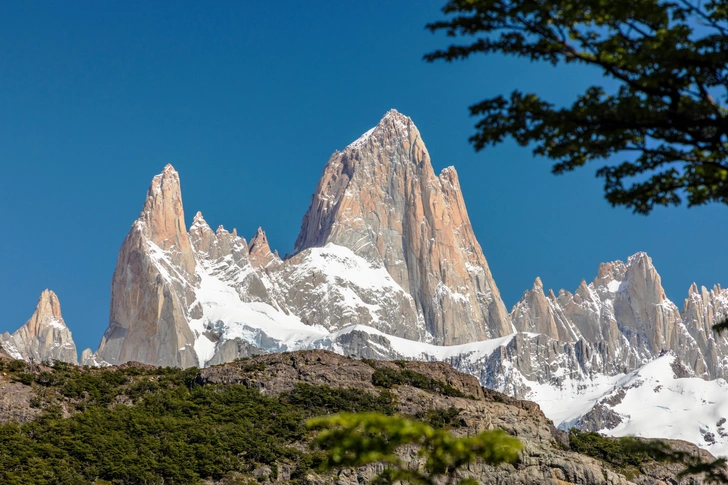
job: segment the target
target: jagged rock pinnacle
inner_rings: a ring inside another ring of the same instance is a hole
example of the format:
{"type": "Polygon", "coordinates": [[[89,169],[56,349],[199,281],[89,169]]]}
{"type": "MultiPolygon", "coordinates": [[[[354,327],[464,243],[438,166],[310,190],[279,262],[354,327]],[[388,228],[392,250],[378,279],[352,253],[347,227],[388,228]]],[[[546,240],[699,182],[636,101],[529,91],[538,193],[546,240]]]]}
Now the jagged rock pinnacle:
{"type": "Polygon", "coordinates": [[[36,362],[60,360],[64,362],[77,363],[77,352],[71,334],[62,317],[60,302],[57,296],[53,291],[46,289],[41,294],[33,314],[26,323],[10,336],[6,334],[4,345],[15,351],[17,357],[36,362]]]}
{"type": "MultiPolygon", "coordinates": [[[[197,279],[195,258],[186,229],[179,175],[169,163],[161,173],[152,179],[141,214],[122,245],[112,281],[112,294],[109,326],[103,337],[97,354],[100,359],[111,364],[136,361],[160,365],[187,367],[199,364],[194,353],[178,350],[195,341],[186,318],[186,312],[194,300],[193,286],[197,279]]],[[[206,224],[201,218],[196,218],[198,230],[203,230],[206,224]]]]}
{"type": "Polygon", "coordinates": [[[173,250],[178,256],[186,271],[194,273],[194,263],[185,224],[179,175],[171,164],[167,164],[164,168],[162,173],[154,177],[148,190],[143,209],[138,220],[142,227],[146,238],[164,250],[173,250]]]}
{"type": "Polygon", "coordinates": [[[259,227],[255,235],[250,239],[249,248],[249,256],[251,264],[255,267],[265,267],[271,262],[278,259],[277,253],[275,254],[271,251],[267,237],[261,226],[259,227]]]}

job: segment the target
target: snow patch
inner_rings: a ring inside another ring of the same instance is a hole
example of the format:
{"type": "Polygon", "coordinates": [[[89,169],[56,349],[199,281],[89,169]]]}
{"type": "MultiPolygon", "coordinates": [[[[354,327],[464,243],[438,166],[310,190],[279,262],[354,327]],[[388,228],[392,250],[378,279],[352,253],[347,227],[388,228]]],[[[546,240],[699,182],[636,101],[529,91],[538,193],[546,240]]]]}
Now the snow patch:
{"type": "Polygon", "coordinates": [[[359,148],[361,147],[368,141],[376,127],[374,127],[367,131],[363,134],[356,140],[350,144],[349,143],[348,148],[359,148]]]}

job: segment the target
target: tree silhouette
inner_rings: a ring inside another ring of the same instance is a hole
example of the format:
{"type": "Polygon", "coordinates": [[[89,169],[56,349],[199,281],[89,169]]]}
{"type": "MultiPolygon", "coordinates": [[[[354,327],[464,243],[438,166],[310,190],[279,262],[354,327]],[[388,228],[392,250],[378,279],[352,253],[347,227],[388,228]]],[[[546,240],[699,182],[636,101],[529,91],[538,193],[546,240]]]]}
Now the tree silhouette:
{"type": "Polygon", "coordinates": [[[426,25],[433,32],[441,31],[466,42],[424,55],[427,61],[464,59],[475,54],[497,53],[553,64],[577,64],[594,68],[619,86],[611,93],[601,86],[592,86],[577,96],[572,105],[561,109],[536,94],[513,91],[508,97],[498,96],[470,106],[471,115],[481,118],[471,139],[477,151],[511,137],[523,146],[532,146],[535,154],[554,160],[553,173],[562,174],[593,161],[607,161],[596,173],[604,179],[605,198],[614,206],[622,205],[645,215],[656,206],[679,205],[685,198],[689,207],[712,202],[728,203],[728,111],[725,106],[728,81],[728,4],[720,1],[672,0],[450,0],[443,9],[446,19],[426,25]]]}

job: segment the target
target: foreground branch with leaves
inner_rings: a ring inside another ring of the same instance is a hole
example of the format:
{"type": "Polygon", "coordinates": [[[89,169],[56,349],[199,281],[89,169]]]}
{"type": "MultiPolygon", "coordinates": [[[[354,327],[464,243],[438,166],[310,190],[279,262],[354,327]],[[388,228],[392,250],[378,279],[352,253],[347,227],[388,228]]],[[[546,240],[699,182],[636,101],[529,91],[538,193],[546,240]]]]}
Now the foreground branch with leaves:
{"type": "Polygon", "coordinates": [[[622,205],[647,215],[655,206],[680,204],[685,197],[689,207],[710,202],[728,203],[728,111],[725,106],[728,81],[728,3],[717,1],[675,0],[450,0],[442,10],[450,18],[427,25],[432,32],[444,31],[448,36],[468,39],[464,42],[425,55],[426,61],[463,59],[475,54],[502,54],[555,64],[576,64],[595,69],[617,86],[611,93],[601,86],[592,86],[578,96],[571,106],[560,108],[532,93],[513,91],[509,97],[497,96],[470,106],[471,115],[481,118],[471,139],[477,151],[511,137],[523,146],[533,146],[534,153],[554,160],[553,173],[560,174],[595,161],[608,161],[596,174],[604,179],[605,198],[613,205],[622,205]],[[614,161],[615,154],[623,159],[614,161]]]}
{"type": "Polygon", "coordinates": [[[486,431],[474,436],[458,437],[443,429],[436,429],[424,423],[399,416],[387,416],[376,413],[365,413],[359,414],[343,413],[337,415],[315,418],[307,422],[309,429],[320,430],[312,445],[326,451],[326,459],[323,465],[324,469],[362,466],[374,463],[382,463],[386,468],[370,483],[383,484],[392,484],[396,482],[430,485],[437,483],[444,477],[447,483],[462,485],[476,483],[473,479],[459,477],[462,467],[477,460],[493,465],[516,461],[522,444],[501,430],[486,431]],[[415,463],[403,460],[399,454],[406,447],[415,447],[424,464],[420,467],[415,463]]]}

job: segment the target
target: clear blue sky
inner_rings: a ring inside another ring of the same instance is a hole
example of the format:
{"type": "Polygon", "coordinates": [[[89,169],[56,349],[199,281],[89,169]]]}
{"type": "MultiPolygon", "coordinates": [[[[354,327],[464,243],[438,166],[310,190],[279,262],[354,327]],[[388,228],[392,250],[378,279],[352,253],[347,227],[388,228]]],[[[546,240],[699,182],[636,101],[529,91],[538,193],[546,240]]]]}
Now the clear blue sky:
{"type": "Polygon", "coordinates": [[[448,42],[424,30],[425,23],[439,18],[442,1],[379,1],[361,2],[0,2],[0,200],[3,210],[0,283],[0,331],[16,329],[29,318],[40,292],[48,286],[59,294],[65,319],[79,348],[96,347],[107,325],[111,278],[121,242],[140,211],[149,182],[169,161],[180,172],[188,224],[199,209],[214,228],[219,224],[250,237],[260,224],[282,255],[291,249],[322,168],[333,151],[345,147],[393,107],[413,118],[422,133],[437,170],[454,164],[459,172],[472,223],[509,309],[539,275],[546,287],[575,289],[582,278],[593,279],[599,262],[624,258],[643,249],[653,257],[669,296],[680,306],[692,281],[705,286],[728,281],[723,245],[728,233],[728,206],[660,210],[645,218],[608,205],[592,168],[559,177],[550,175],[550,163],[511,143],[476,154],[467,141],[474,128],[466,107],[482,98],[516,89],[535,91],[558,103],[566,103],[585,86],[603,81],[596,71],[558,68],[498,57],[483,57],[456,64],[424,63],[421,55],[448,42]]]}

